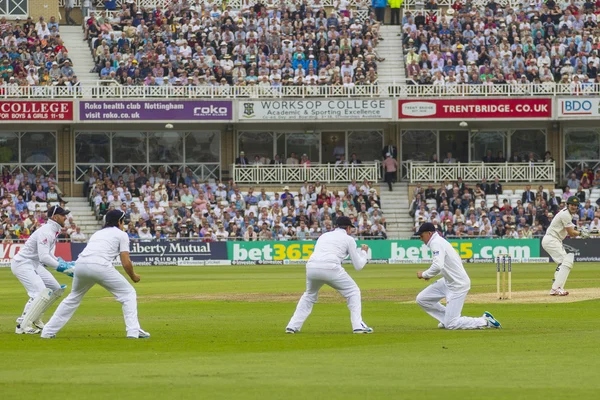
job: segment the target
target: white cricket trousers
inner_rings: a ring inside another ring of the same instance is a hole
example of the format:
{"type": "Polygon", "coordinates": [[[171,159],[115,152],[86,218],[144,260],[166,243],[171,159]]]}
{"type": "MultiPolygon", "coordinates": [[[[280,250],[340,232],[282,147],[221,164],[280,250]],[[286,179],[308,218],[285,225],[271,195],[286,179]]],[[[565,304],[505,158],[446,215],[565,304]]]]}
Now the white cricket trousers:
{"type": "Polygon", "coordinates": [[[563,263],[564,259],[567,255],[567,253],[564,249],[563,245],[561,241],[551,236],[545,235],[542,240],[542,246],[545,251],[550,255],[554,262],[560,265],[563,263]]]}
{"type": "Polygon", "coordinates": [[[299,301],[294,314],[286,327],[297,330],[301,329],[304,323],[312,311],[313,305],[318,301],[318,293],[322,286],[326,284],[335,289],[347,300],[347,305],[350,311],[351,317],[352,330],[364,328],[362,319],[361,294],[360,290],[356,283],[342,267],[334,269],[306,268],[306,290],[299,301]]]}
{"type": "Polygon", "coordinates": [[[446,329],[454,330],[465,329],[480,329],[487,326],[487,320],[483,317],[467,317],[461,316],[462,309],[468,292],[456,293],[450,291],[447,286],[443,278],[430,285],[418,294],[416,301],[423,310],[443,324],[446,329]],[[443,306],[439,301],[446,297],[446,306],[443,306]]]}
{"type": "Polygon", "coordinates": [[[139,334],[140,325],[138,320],[136,292],[132,285],[115,269],[106,265],[78,261],[75,266],[75,272],[72,291],[60,304],[52,317],[45,326],[42,332],[42,336],[47,336],[54,335],[60,331],[73,315],[79,306],[85,294],[96,284],[98,284],[113,294],[116,300],[121,303],[126,327],[127,336],[133,336],[137,337],[139,334]]]}
{"type": "Polygon", "coordinates": [[[22,315],[16,319],[17,324],[21,322],[24,314],[28,311],[32,301],[46,288],[53,290],[61,289],[61,286],[51,273],[42,265],[38,263],[25,261],[23,262],[17,262],[13,260],[11,262],[11,270],[12,272],[22,284],[27,292],[29,299],[24,308],[22,315]]]}

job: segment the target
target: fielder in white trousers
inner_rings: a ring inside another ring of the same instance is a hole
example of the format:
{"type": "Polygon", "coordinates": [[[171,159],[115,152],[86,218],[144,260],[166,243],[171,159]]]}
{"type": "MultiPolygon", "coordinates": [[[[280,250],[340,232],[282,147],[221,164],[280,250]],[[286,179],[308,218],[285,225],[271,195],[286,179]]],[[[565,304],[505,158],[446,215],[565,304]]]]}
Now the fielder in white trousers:
{"type": "Polygon", "coordinates": [[[373,329],[367,326],[362,319],[361,293],[359,287],[341,265],[342,260],[349,256],[356,270],[360,270],[366,265],[368,254],[368,247],[364,244],[358,249],[355,241],[350,235],[354,226],[348,217],[343,216],[337,218],[336,224],[338,228],[331,232],[325,233],[318,239],[313,253],[306,264],[306,290],[299,301],[294,314],[286,327],[286,333],[296,333],[300,331],[304,323],[311,313],[314,305],[318,299],[318,293],[323,285],[328,285],[335,289],[346,299],[348,308],[350,310],[351,324],[354,333],[372,333],[373,329]]]}
{"type": "Polygon", "coordinates": [[[112,294],[117,301],[121,303],[125,322],[127,338],[141,339],[150,337],[149,333],[142,330],[138,320],[136,291],[130,283],[112,266],[112,261],[119,256],[124,269],[133,282],[140,282],[140,277],[135,272],[129,255],[130,251],[128,234],[123,231],[125,213],[120,210],[110,210],[105,217],[105,227],[93,234],[84,250],[79,256],[75,264],[75,273],[72,291],[57,309],[42,331],[41,337],[45,339],[52,339],[62,329],[75,313],[86,293],[96,284],[100,285],[112,294]]]}
{"type": "Polygon", "coordinates": [[[419,293],[416,299],[417,304],[426,312],[434,318],[439,321],[439,327],[451,330],[463,330],[482,329],[487,327],[494,328],[501,328],[500,323],[487,311],[480,317],[467,317],[461,315],[465,300],[470,288],[470,280],[459,256],[450,243],[437,233],[435,226],[430,223],[423,223],[417,232],[421,239],[431,250],[433,261],[429,269],[422,272],[417,272],[417,278],[428,280],[441,274],[441,279],[432,284],[419,293]],[[446,306],[442,305],[440,301],[446,298],[446,306]]]}
{"type": "Polygon", "coordinates": [[[121,303],[126,327],[127,336],[137,336],[140,329],[140,324],[138,319],[136,291],[131,284],[127,281],[125,277],[112,267],[108,268],[106,265],[77,261],[75,265],[76,271],[71,292],[60,304],[52,317],[45,326],[43,330],[43,336],[52,336],[57,334],[66,324],[72,317],[78,308],[87,292],[96,284],[100,285],[112,294],[117,301],[121,303]]]}

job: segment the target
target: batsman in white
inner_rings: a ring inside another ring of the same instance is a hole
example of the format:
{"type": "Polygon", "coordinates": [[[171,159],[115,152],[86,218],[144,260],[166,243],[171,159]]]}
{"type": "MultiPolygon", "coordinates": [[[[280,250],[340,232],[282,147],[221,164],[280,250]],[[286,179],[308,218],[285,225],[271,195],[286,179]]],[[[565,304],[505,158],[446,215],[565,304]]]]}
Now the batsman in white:
{"type": "Polygon", "coordinates": [[[552,258],[554,262],[558,264],[555,272],[553,284],[549,294],[552,296],[565,296],[570,293],[564,290],[566,282],[574,262],[574,253],[567,254],[563,247],[562,242],[566,236],[588,238],[589,234],[586,228],[577,231],[573,222],[573,216],[579,212],[580,199],[575,196],[570,196],[567,200],[567,207],[559,211],[552,220],[542,240],[542,247],[552,258]]]}
{"type": "Polygon", "coordinates": [[[465,329],[501,328],[501,324],[487,311],[480,317],[469,317],[461,316],[462,309],[467,295],[470,289],[470,279],[465,270],[458,254],[449,242],[437,233],[435,226],[431,223],[423,223],[417,232],[421,239],[431,250],[433,262],[428,270],[421,272],[417,272],[417,278],[428,280],[438,275],[442,275],[441,279],[430,285],[418,294],[416,302],[427,313],[439,321],[438,327],[453,330],[465,329]],[[446,307],[439,302],[442,298],[446,298],[446,307]]]}
{"type": "Polygon", "coordinates": [[[74,278],[72,291],[61,303],[42,331],[41,338],[53,338],[71,318],[79,306],[84,296],[95,284],[99,284],[114,295],[117,301],[121,303],[125,321],[127,338],[149,338],[150,334],[141,329],[138,321],[136,291],[133,287],[112,265],[112,261],[119,255],[124,269],[134,283],[140,282],[140,276],[135,273],[130,257],[129,237],[123,230],[125,213],[120,210],[111,210],[105,216],[105,227],[92,235],[86,247],[79,256],[75,265],[77,272],[74,278]]]}
{"type": "Polygon", "coordinates": [[[67,262],[55,256],[56,238],[60,231],[69,212],[58,206],[53,206],[48,211],[48,222],[34,232],[27,240],[24,245],[11,261],[11,270],[25,288],[29,297],[22,314],[17,320],[16,334],[38,334],[44,326],[41,318],[44,313],[64,292],[66,285],[60,285],[51,273],[45,269],[44,265],[52,268],[69,276],[73,276],[73,262],[67,262]]]}
{"type": "Polygon", "coordinates": [[[337,290],[347,301],[347,305],[350,311],[352,328],[354,333],[372,333],[373,329],[367,326],[362,319],[361,293],[358,286],[341,265],[342,261],[349,255],[356,270],[361,271],[367,262],[368,253],[368,245],[363,245],[358,249],[355,241],[350,235],[354,227],[349,217],[341,216],[336,219],[337,228],[333,231],[325,233],[318,239],[313,252],[306,265],[306,291],[300,299],[295,312],[287,326],[286,333],[294,334],[300,331],[318,298],[318,293],[322,286],[326,284],[337,290]]]}

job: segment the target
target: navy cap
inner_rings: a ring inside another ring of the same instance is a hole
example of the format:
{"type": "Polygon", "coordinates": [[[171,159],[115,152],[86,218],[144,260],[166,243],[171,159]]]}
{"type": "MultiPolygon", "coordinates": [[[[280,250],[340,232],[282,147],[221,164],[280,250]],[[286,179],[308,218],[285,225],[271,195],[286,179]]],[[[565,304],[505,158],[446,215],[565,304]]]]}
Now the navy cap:
{"type": "Polygon", "coordinates": [[[429,232],[436,232],[436,228],[435,227],[432,223],[426,222],[421,225],[418,230],[416,234],[420,236],[422,233],[429,232]]]}
{"type": "Polygon", "coordinates": [[[125,213],[123,211],[119,210],[111,210],[106,214],[105,218],[105,222],[106,224],[117,225],[119,221],[125,217],[125,213]]]}
{"type": "Polygon", "coordinates": [[[50,208],[49,208],[47,212],[48,218],[52,218],[55,215],[61,215],[65,216],[69,214],[71,212],[68,210],[66,210],[59,206],[54,206],[50,208]]]}
{"type": "Polygon", "coordinates": [[[355,227],[354,226],[350,218],[345,216],[341,216],[336,219],[336,225],[341,228],[345,228],[349,226],[351,227],[355,227]]]}

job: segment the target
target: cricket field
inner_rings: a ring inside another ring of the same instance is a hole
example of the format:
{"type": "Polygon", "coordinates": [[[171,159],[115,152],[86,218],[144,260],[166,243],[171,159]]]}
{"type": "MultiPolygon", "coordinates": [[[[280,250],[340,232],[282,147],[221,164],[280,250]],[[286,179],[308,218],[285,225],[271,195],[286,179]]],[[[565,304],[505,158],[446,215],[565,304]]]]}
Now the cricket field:
{"type": "MultiPolygon", "coordinates": [[[[497,300],[495,266],[491,264],[465,264],[473,285],[462,314],[479,317],[487,309],[504,325],[502,330],[448,331],[437,328],[437,323],[413,302],[418,292],[430,283],[417,279],[415,273],[428,267],[421,265],[369,265],[361,272],[350,271],[363,292],[363,318],[376,331],[370,335],[352,335],[348,311],[342,297],[327,287],[300,334],[287,335],[283,332],[305,287],[304,266],[186,267],[138,267],[142,281],[135,285],[138,294],[140,323],[153,336],[146,340],[126,340],[120,305],[101,286],[90,290],[71,322],[52,341],[14,333],[15,321],[27,299],[23,288],[7,267],[0,270],[0,396],[2,400],[31,398],[52,399],[288,399],[572,399],[595,399],[600,390],[600,265],[592,263],[575,263],[567,287],[572,295],[561,298],[547,296],[555,266],[550,264],[513,264],[512,300],[497,300]]],[[[71,284],[70,279],[60,274],[58,282],[71,284]]],[[[45,322],[54,310],[56,304],[46,313],[45,322]]]]}

